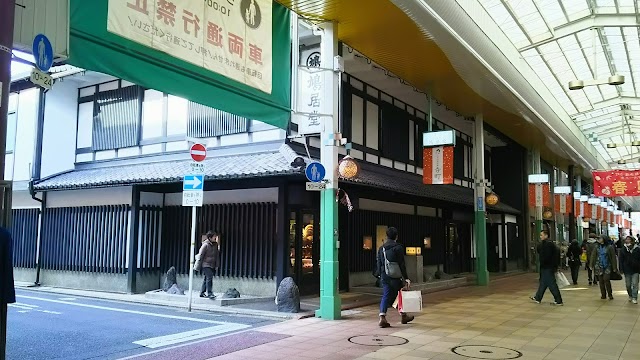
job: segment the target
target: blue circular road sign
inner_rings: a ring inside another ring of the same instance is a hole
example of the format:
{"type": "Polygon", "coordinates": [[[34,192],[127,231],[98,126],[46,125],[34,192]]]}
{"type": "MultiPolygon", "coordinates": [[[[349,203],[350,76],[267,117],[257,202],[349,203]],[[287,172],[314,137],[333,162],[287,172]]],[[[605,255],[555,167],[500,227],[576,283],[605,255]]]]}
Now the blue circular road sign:
{"type": "Polygon", "coordinates": [[[308,180],[315,183],[321,182],[325,177],[326,173],[326,169],[321,163],[317,162],[312,162],[308,164],[305,170],[305,173],[308,180]]]}
{"type": "Polygon", "coordinates": [[[51,43],[47,37],[43,34],[39,34],[35,36],[33,43],[32,49],[36,67],[41,71],[46,72],[50,69],[53,63],[54,58],[53,49],[51,43]]]}

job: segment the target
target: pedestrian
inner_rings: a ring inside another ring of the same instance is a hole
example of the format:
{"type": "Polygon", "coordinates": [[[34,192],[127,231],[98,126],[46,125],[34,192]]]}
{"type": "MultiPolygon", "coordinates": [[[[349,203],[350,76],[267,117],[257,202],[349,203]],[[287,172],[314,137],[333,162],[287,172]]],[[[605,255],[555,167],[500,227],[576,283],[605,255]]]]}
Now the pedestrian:
{"type": "MultiPolygon", "coordinates": [[[[386,238],[382,246],[378,249],[377,262],[378,274],[380,274],[380,281],[383,288],[383,295],[380,303],[379,324],[380,328],[388,328],[390,325],[386,318],[387,309],[392,306],[399,292],[404,288],[408,288],[411,282],[408,278],[404,259],[405,253],[404,247],[397,242],[398,234],[397,228],[391,227],[386,230],[386,238]]],[[[404,313],[400,313],[401,317],[401,324],[407,324],[415,318],[404,313]]]]}
{"type": "Polygon", "coordinates": [[[629,296],[629,301],[634,304],[638,304],[638,289],[640,278],[640,247],[635,243],[635,239],[631,236],[626,236],[624,243],[624,248],[621,250],[620,255],[621,272],[624,273],[627,292],[629,296]]]}
{"type": "Polygon", "coordinates": [[[581,265],[580,257],[582,253],[582,250],[577,240],[574,239],[571,243],[568,249],[568,256],[569,266],[571,270],[571,275],[574,286],[578,284],[578,277],[581,265]]]}
{"type": "Polygon", "coordinates": [[[550,305],[563,306],[563,301],[556,280],[556,273],[558,270],[560,258],[559,249],[549,238],[549,232],[546,230],[542,230],[540,234],[541,243],[537,247],[537,251],[539,259],[540,269],[539,287],[537,293],[533,297],[529,298],[540,305],[540,303],[548,287],[554,298],[554,302],[550,305]]]}
{"type": "Polygon", "coordinates": [[[592,256],[597,247],[597,237],[594,233],[590,233],[587,242],[587,262],[584,264],[588,272],[588,277],[589,285],[597,285],[598,281],[597,276],[594,275],[593,270],[594,270],[591,265],[592,261],[592,256]]]}
{"type": "Polygon", "coordinates": [[[203,283],[201,289],[200,297],[207,297],[212,300],[216,298],[213,292],[212,287],[213,276],[219,265],[219,253],[220,249],[219,240],[219,234],[214,231],[208,231],[203,242],[198,254],[201,263],[202,271],[204,275],[203,283]]]}
{"type": "Polygon", "coordinates": [[[600,284],[601,299],[606,299],[608,294],[609,300],[613,300],[611,281],[611,273],[618,273],[618,266],[616,252],[608,235],[602,235],[598,237],[598,243],[591,256],[591,261],[590,266],[598,278],[599,286],[600,284]]]}
{"type": "Polygon", "coordinates": [[[14,282],[12,260],[12,238],[10,233],[4,228],[0,227],[0,359],[5,359],[6,343],[6,338],[7,334],[6,329],[7,325],[8,305],[16,302],[14,282]]]}

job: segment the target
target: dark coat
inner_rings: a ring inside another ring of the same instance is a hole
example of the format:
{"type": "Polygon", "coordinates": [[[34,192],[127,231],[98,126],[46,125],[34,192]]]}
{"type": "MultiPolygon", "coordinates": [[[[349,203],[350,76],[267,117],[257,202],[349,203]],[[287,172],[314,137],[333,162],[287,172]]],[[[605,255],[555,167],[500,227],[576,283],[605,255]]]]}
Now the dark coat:
{"type": "Polygon", "coordinates": [[[560,260],[560,252],[557,246],[550,240],[546,240],[541,243],[537,246],[537,251],[539,255],[540,269],[550,269],[557,270],[559,266],[560,260]]]}
{"type": "Polygon", "coordinates": [[[0,227],[0,303],[16,303],[13,273],[12,256],[12,239],[10,233],[5,229],[0,227]]]}
{"type": "Polygon", "coordinates": [[[628,275],[638,273],[640,273],[640,246],[634,244],[632,248],[629,251],[626,247],[620,250],[620,260],[621,272],[628,275]]]}
{"type": "MultiPolygon", "coordinates": [[[[616,250],[612,244],[608,244],[606,245],[602,245],[607,247],[606,252],[607,250],[607,256],[609,264],[613,272],[618,272],[618,263],[616,254],[616,250]]],[[[589,266],[591,269],[595,269],[596,262],[598,261],[598,250],[601,245],[599,243],[593,250],[590,261],[589,266]]]]}
{"type": "Polygon", "coordinates": [[[203,268],[208,268],[215,269],[219,267],[219,254],[218,243],[207,239],[203,243],[199,251],[200,259],[203,268]]]}
{"type": "Polygon", "coordinates": [[[383,253],[383,247],[386,252],[386,256],[388,261],[398,263],[402,273],[402,275],[405,280],[408,279],[406,268],[405,259],[404,260],[405,251],[403,246],[395,241],[394,240],[386,239],[382,246],[378,249],[377,260],[377,268],[381,278],[382,282],[388,283],[393,281],[397,281],[399,279],[393,279],[387,276],[385,270],[385,256],[383,253]]]}
{"type": "Polygon", "coordinates": [[[580,257],[582,253],[582,250],[580,246],[577,241],[573,241],[569,247],[568,246],[567,256],[571,264],[575,265],[575,264],[579,265],[580,263],[580,257]]]}

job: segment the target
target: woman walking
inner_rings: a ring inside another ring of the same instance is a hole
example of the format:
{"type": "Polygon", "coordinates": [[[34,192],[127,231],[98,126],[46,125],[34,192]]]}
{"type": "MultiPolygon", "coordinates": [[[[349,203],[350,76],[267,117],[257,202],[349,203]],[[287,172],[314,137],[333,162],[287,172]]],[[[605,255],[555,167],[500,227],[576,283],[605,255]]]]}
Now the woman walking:
{"type": "Polygon", "coordinates": [[[624,241],[624,247],[620,253],[620,257],[621,271],[624,273],[627,292],[629,296],[629,301],[634,304],[638,304],[638,290],[640,271],[640,247],[636,243],[632,236],[627,236],[624,241]]]}
{"type": "Polygon", "coordinates": [[[594,269],[594,275],[596,275],[600,286],[601,295],[601,299],[606,299],[608,294],[609,300],[613,300],[611,281],[611,273],[618,273],[618,264],[616,255],[616,251],[611,243],[609,236],[605,235],[598,236],[598,244],[594,249],[591,258],[590,268],[594,269]]]}
{"type": "Polygon", "coordinates": [[[568,253],[567,253],[569,264],[571,270],[571,274],[573,285],[578,285],[578,277],[581,265],[580,257],[582,253],[582,250],[577,240],[574,239],[571,243],[568,249],[568,253]]]}

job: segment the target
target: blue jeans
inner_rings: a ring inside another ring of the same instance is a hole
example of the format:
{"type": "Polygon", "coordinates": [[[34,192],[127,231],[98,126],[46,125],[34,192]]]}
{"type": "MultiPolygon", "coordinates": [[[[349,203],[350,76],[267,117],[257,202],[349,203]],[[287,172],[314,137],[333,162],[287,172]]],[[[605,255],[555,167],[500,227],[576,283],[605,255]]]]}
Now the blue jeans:
{"type": "Polygon", "coordinates": [[[554,297],[555,302],[559,304],[564,302],[563,301],[556,281],[554,269],[540,269],[540,278],[539,287],[535,297],[536,301],[541,301],[548,287],[554,297]]]}
{"type": "Polygon", "coordinates": [[[630,298],[636,300],[638,299],[638,290],[640,278],[640,274],[639,273],[635,273],[633,274],[625,274],[625,280],[627,292],[630,298]]]}
{"type": "Polygon", "coordinates": [[[384,279],[382,282],[383,291],[383,295],[380,304],[380,315],[386,315],[387,309],[393,305],[393,303],[397,297],[398,293],[403,287],[402,281],[399,279],[384,279]]]}

